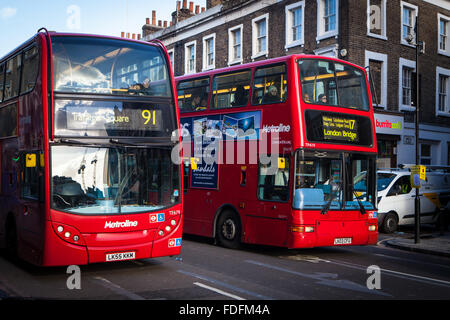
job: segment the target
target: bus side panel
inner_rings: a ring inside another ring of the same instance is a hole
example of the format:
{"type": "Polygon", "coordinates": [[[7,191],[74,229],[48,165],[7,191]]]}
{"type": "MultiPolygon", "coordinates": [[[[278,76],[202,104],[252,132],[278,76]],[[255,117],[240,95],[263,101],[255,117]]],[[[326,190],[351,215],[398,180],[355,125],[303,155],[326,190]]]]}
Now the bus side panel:
{"type": "Polygon", "coordinates": [[[0,142],[0,148],[1,152],[0,161],[1,178],[0,197],[0,247],[6,246],[6,225],[8,216],[11,215],[15,219],[17,211],[17,207],[18,197],[17,199],[18,182],[17,178],[18,170],[16,163],[12,160],[18,149],[17,139],[13,138],[14,139],[5,139],[0,142]]]}
{"type": "Polygon", "coordinates": [[[191,189],[191,187],[185,195],[184,202],[183,229],[186,234],[193,234],[201,236],[212,237],[213,233],[214,214],[215,212],[211,204],[211,193],[217,192],[216,190],[208,191],[209,196],[202,189],[191,189]]]}
{"type": "MultiPolygon", "coordinates": [[[[32,91],[20,97],[18,107],[18,114],[19,152],[23,157],[30,153],[36,155],[36,165],[37,169],[30,176],[31,179],[36,179],[38,185],[34,187],[26,182],[23,175],[26,168],[20,168],[20,172],[19,182],[21,186],[18,190],[20,193],[18,207],[17,223],[19,238],[18,253],[21,258],[33,264],[38,264],[41,259],[43,248],[45,223],[44,186],[44,177],[39,174],[44,172],[44,162],[41,161],[40,155],[44,153],[44,141],[43,100],[42,91],[43,85],[42,76],[42,72],[38,72],[35,85],[32,91]]],[[[19,166],[24,166],[24,162],[22,158],[18,162],[19,166]]],[[[40,47],[41,57],[40,67],[43,65],[42,59],[44,58],[40,47]]]]}
{"type": "Polygon", "coordinates": [[[244,240],[248,243],[266,245],[277,246],[281,246],[285,247],[287,243],[287,235],[288,225],[287,220],[269,219],[261,217],[247,216],[246,221],[246,232],[244,240]]]}

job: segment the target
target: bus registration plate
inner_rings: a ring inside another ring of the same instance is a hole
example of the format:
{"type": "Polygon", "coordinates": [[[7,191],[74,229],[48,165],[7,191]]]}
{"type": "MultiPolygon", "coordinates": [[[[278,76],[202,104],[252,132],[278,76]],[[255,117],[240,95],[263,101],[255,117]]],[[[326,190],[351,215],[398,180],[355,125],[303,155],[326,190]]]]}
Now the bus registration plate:
{"type": "Polygon", "coordinates": [[[119,252],[121,253],[116,253],[106,254],[106,261],[108,262],[112,261],[131,260],[135,259],[135,252],[119,252]]]}
{"type": "Polygon", "coordinates": [[[334,245],[347,245],[352,243],[352,238],[335,238],[334,241],[334,245]]]}

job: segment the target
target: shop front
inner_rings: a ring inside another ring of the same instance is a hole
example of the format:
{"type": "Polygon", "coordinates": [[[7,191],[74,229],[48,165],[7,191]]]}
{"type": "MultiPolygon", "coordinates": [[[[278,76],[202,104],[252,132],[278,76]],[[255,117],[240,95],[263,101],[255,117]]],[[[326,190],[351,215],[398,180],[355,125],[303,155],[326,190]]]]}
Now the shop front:
{"type": "Polygon", "coordinates": [[[377,147],[378,151],[377,166],[379,168],[395,168],[398,164],[398,145],[401,141],[403,135],[404,125],[404,119],[403,114],[382,112],[374,112],[377,140],[377,147]]]}

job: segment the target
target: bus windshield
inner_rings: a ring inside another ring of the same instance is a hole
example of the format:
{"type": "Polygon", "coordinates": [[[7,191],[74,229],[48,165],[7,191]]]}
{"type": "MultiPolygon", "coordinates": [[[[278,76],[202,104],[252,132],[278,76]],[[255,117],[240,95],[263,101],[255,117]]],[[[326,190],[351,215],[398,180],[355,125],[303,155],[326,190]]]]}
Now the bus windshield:
{"type": "Polygon", "coordinates": [[[169,74],[162,50],[157,47],[134,42],[110,39],[68,36],[54,36],[52,40],[54,88],[55,92],[86,93],[149,96],[171,97],[169,74]]]}
{"type": "Polygon", "coordinates": [[[374,203],[375,199],[374,192],[374,169],[372,165],[373,161],[369,156],[358,155],[333,152],[307,152],[302,150],[297,152],[295,171],[295,183],[293,208],[305,210],[337,210],[341,209],[350,210],[358,210],[362,204],[365,209],[375,209],[374,203]],[[365,174],[370,169],[370,175],[365,174]]]}
{"type": "Polygon", "coordinates": [[[128,147],[99,147],[53,146],[51,150],[52,156],[51,170],[52,174],[52,208],[81,215],[93,215],[124,214],[155,211],[168,206],[172,206],[180,200],[179,181],[179,167],[172,164],[169,149],[156,149],[128,147]]]}
{"type": "Polygon", "coordinates": [[[302,91],[303,101],[306,103],[343,107],[361,110],[368,111],[370,107],[365,74],[362,70],[352,66],[334,61],[321,59],[301,59],[298,61],[302,91]]]}

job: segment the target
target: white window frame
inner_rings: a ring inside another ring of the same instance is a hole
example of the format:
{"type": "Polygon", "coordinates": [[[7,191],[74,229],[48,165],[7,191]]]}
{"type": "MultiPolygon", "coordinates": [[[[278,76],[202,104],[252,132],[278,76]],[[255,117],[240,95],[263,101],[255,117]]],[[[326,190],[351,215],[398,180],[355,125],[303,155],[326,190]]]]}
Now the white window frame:
{"type": "Polygon", "coordinates": [[[332,37],[337,37],[339,33],[339,0],[335,0],[336,24],[336,29],[325,32],[324,28],[325,28],[324,18],[325,2],[327,0],[317,0],[317,32],[316,41],[319,42],[324,39],[332,37]]]}
{"type": "MultiPolygon", "coordinates": [[[[388,71],[388,58],[387,54],[384,54],[376,52],[369,51],[365,50],[365,65],[369,67],[370,60],[380,62],[382,62],[381,73],[381,95],[380,93],[381,100],[378,105],[380,108],[387,109],[388,80],[387,69],[388,71]]],[[[373,105],[376,105],[374,101],[372,101],[373,105]]],[[[371,82],[369,81],[369,86],[371,86],[371,82]]],[[[369,79],[370,81],[370,72],[369,75],[369,79]]]]}
{"type": "Polygon", "coordinates": [[[214,33],[203,37],[202,41],[203,45],[203,64],[202,71],[208,70],[215,69],[216,55],[216,33],[214,33]],[[208,40],[212,40],[213,42],[213,63],[209,65],[208,53],[208,49],[209,49],[207,45],[208,44],[208,40]]]}
{"type": "Polygon", "coordinates": [[[443,68],[441,67],[437,67],[436,70],[436,114],[437,116],[441,116],[450,117],[450,69],[443,68]],[[439,81],[439,76],[442,75],[449,77],[447,78],[446,89],[446,111],[440,111],[439,108],[439,88],[440,90],[439,81]]]}
{"type": "Polygon", "coordinates": [[[370,0],[367,0],[367,35],[371,37],[374,37],[379,39],[386,40],[388,39],[386,35],[386,8],[387,6],[386,1],[388,0],[381,0],[381,3],[382,7],[378,13],[375,9],[375,14],[379,13],[381,19],[380,24],[381,30],[381,34],[376,34],[371,32],[371,24],[372,18],[371,20],[372,7],[377,7],[375,6],[371,6],[370,4],[370,0]]]}
{"type": "Polygon", "coordinates": [[[438,39],[437,44],[438,53],[444,55],[449,56],[450,58],[450,17],[438,13],[437,18],[438,16],[437,23],[438,23],[437,30],[437,35],[438,39]],[[447,21],[446,22],[446,35],[445,50],[441,50],[440,47],[440,42],[441,44],[440,37],[440,24],[441,20],[447,21]]]}
{"type": "Polygon", "coordinates": [[[185,74],[192,74],[196,72],[196,40],[189,42],[184,45],[185,53],[185,74]],[[189,70],[189,61],[190,57],[188,55],[188,48],[190,47],[193,46],[194,59],[193,64],[193,71],[189,70]]]}
{"type": "Polygon", "coordinates": [[[174,66],[175,52],[175,48],[173,48],[167,50],[169,58],[169,60],[172,53],[172,60],[170,60],[172,70],[173,74],[175,71],[174,66]]]}
{"type": "Polygon", "coordinates": [[[238,25],[228,29],[228,64],[229,66],[233,64],[242,64],[243,62],[243,24],[239,24],[241,25],[238,25]],[[234,33],[239,30],[240,32],[240,58],[235,58],[234,55],[234,33]]]}
{"type": "Polygon", "coordinates": [[[339,48],[337,44],[333,45],[329,45],[331,46],[322,47],[314,50],[313,51],[315,55],[331,57],[338,58],[338,52],[339,48]]]}
{"type": "Polygon", "coordinates": [[[411,47],[415,47],[416,40],[416,36],[414,33],[414,38],[413,43],[407,43],[409,42],[405,40],[403,33],[403,21],[404,17],[403,15],[404,9],[405,7],[414,11],[413,12],[412,19],[413,17],[412,26],[412,32],[414,32],[415,21],[416,21],[418,13],[418,6],[414,5],[411,4],[404,1],[401,1],[401,15],[400,32],[401,44],[411,47]]]}
{"type": "Polygon", "coordinates": [[[293,3],[285,7],[285,30],[286,28],[285,37],[285,46],[286,52],[290,48],[297,46],[304,46],[304,31],[305,23],[304,25],[305,18],[304,20],[305,14],[305,1],[298,1],[300,2],[293,3]],[[293,32],[292,32],[294,20],[293,15],[293,11],[300,8],[302,9],[302,14],[300,23],[301,27],[300,40],[293,40],[293,32]]]}
{"type": "Polygon", "coordinates": [[[254,59],[263,56],[268,56],[269,48],[269,13],[262,15],[253,19],[252,20],[252,54],[251,59],[254,59]],[[262,51],[258,52],[258,23],[263,20],[267,21],[266,22],[266,47],[264,51],[262,51]]]}
{"type": "MultiPolygon", "coordinates": [[[[412,72],[416,72],[416,66],[415,61],[409,60],[400,57],[399,62],[399,83],[398,87],[399,87],[398,91],[399,109],[401,111],[414,111],[417,109],[413,106],[409,105],[404,105],[403,102],[403,91],[402,93],[403,85],[403,68],[406,67],[412,69],[412,72]]],[[[413,83],[412,82],[411,86],[415,86],[417,84],[413,83]]]]}

